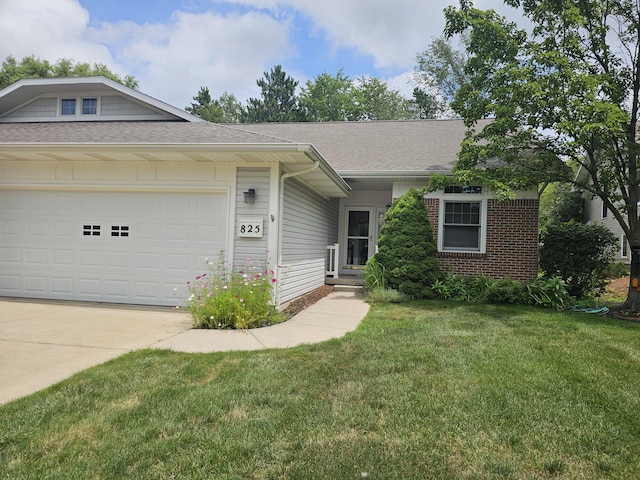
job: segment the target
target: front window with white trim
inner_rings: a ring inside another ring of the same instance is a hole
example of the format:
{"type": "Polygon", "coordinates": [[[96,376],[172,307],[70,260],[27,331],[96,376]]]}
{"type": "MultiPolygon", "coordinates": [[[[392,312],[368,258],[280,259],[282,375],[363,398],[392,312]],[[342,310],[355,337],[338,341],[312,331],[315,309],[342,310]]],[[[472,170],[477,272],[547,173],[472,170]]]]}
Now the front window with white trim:
{"type": "Polygon", "coordinates": [[[455,252],[484,252],[484,236],[486,221],[486,202],[481,187],[477,186],[463,187],[454,187],[445,188],[440,215],[440,221],[439,250],[455,252]]]}

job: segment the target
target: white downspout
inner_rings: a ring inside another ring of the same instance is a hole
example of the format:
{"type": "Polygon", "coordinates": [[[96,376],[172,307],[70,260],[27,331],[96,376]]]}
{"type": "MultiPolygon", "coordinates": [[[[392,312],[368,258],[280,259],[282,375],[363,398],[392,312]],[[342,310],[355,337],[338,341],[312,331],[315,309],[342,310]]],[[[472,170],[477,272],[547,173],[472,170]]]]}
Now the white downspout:
{"type": "MultiPolygon", "coordinates": [[[[284,182],[289,178],[295,177],[315,171],[320,166],[320,160],[316,159],[313,165],[307,169],[281,174],[280,181],[279,203],[278,222],[278,242],[277,267],[282,267],[282,257],[283,225],[284,203],[284,182]]],[[[280,269],[276,268],[278,285],[281,281],[280,269]]]]}

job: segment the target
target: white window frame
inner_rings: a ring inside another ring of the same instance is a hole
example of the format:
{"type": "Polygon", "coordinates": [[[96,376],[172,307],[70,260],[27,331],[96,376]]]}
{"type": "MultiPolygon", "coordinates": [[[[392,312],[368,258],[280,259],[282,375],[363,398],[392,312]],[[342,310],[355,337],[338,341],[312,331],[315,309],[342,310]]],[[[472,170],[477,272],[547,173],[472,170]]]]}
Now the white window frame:
{"type": "Polygon", "coordinates": [[[58,116],[61,118],[69,118],[67,119],[82,117],[96,117],[100,116],[101,106],[101,97],[97,95],[95,96],[65,96],[59,97],[58,104],[58,116]],[[62,106],[64,101],[71,101],[72,99],[75,103],[75,109],[73,114],[63,114],[62,106]],[[95,109],[95,113],[84,113],[84,100],[95,100],[96,104],[95,109]]]}
{"type": "Polygon", "coordinates": [[[61,99],[60,97],[59,108],[59,116],[64,117],[74,117],[77,115],[78,107],[78,103],[77,98],[73,97],[62,97],[61,99]],[[63,113],[64,102],[68,102],[66,101],[73,101],[74,103],[74,112],[72,113],[63,113]]]}
{"type": "Polygon", "coordinates": [[[625,258],[623,259],[629,258],[629,246],[626,235],[622,233],[621,237],[620,248],[620,258],[625,258]]]}
{"type": "Polygon", "coordinates": [[[438,252],[445,252],[468,253],[482,254],[486,253],[487,210],[487,201],[490,195],[485,191],[489,189],[483,188],[483,193],[477,194],[473,193],[463,194],[457,193],[455,194],[443,193],[439,196],[440,200],[438,227],[438,252]],[[476,202],[480,204],[479,249],[473,249],[447,248],[444,244],[444,234],[445,224],[444,226],[446,204],[450,202],[461,203],[476,202]]]}
{"type": "Polygon", "coordinates": [[[80,102],[80,114],[84,116],[95,116],[99,115],[99,106],[100,104],[99,99],[96,95],[96,97],[83,97],[80,102]],[[91,113],[85,113],[84,111],[85,105],[85,101],[95,101],[95,112],[91,113]]]}

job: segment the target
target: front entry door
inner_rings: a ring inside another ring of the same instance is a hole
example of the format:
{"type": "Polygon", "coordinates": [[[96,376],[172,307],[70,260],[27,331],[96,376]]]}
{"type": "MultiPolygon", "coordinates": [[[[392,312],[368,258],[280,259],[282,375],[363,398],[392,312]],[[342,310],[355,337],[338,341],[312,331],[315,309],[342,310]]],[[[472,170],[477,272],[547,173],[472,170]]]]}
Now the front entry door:
{"type": "Polygon", "coordinates": [[[346,264],[347,268],[355,268],[364,266],[369,258],[375,253],[374,248],[373,233],[373,209],[354,209],[347,209],[347,241],[346,264]]]}

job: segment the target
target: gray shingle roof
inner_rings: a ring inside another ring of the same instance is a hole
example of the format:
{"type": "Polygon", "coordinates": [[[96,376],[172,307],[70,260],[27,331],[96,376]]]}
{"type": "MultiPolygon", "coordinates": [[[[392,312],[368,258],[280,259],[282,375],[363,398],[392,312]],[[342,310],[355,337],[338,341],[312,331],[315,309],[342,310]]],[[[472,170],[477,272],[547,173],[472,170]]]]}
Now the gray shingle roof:
{"type": "Polygon", "coordinates": [[[450,171],[455,163],[466,130],[461,120],[417,120],[409,121],[353,122],[220,125],[204,122],[80,122],[0,123],[0,148],[5,144],[107,144],[111,145],[134,144],[239,144],[248,145],[271,144],[312,144],[335,171],[355,174],[354,172],[389,174],[444,172],[450,171]]]}
{"type": "Polygon", "coordinates": [[[244,131],[206,122],[120,122],[55,122],[33,123],[0,123],[0,148],[3,143],[27,143],[106,144],[204,144],[208,143],[251,144],[263,144],[292,143],[287,141],[279,140],[254,132],[244,131]]]}
{"type": "Polygon", "coordinates": [[[232,127],[246,132],[252,132],[270,136],[276,139],[308,143],[314,145],[332,167],[339,172],[373,171],[386,172],[449,172],[456,162],[461,143],[464,138],[465,126],[461,120],[416,120],[412,121],[342,122],[320,123],[278,123],[241,125],[232,127]]]}

